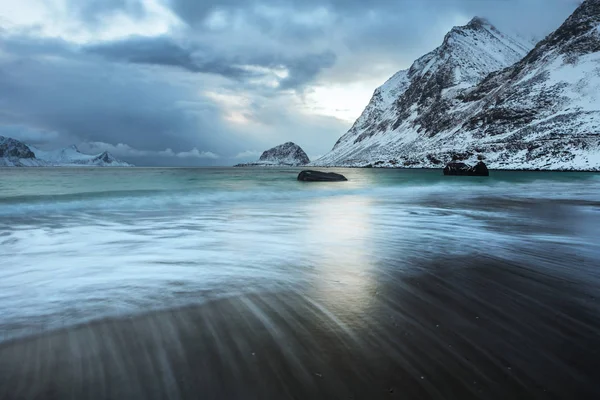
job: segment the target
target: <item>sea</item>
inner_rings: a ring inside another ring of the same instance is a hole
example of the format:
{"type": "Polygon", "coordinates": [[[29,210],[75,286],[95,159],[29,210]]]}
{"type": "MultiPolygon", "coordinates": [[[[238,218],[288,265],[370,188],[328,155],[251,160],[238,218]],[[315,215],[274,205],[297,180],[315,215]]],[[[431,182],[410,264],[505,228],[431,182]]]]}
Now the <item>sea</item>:
{"type": "Polygon", "coordinates": [[[522,172],[492,171],[491,177],[449,177],[436,170],[384,169],[330,169],[345,175],[349,182],[309,183],[297,181],[298,168],[5,168],[0,170],[0,341],[40,333],[106,317],[138,315],[152,311],[202,303],[214,299],[252,293],[287,291],[303,294],[319,305],[323,297],[333,296],[337,303],[359,308],[390,275],[411,277],[430,270],[460,268],[461,264],[437,262],[441,260],[486,259],[529,266],[538,273],[595,284],[600,282],[600,174],[568,172],[522,172]]]}
{"type": "Polygon", "coordinates": [[[600,173],[491,171],[490,177],[443,176],[442,170],[379,169],[329,169],[347,176],[348,182],[298,182],[296,168],[0,168],[0,399],[287,399],[517,399],[600,398],[600,173]]]}

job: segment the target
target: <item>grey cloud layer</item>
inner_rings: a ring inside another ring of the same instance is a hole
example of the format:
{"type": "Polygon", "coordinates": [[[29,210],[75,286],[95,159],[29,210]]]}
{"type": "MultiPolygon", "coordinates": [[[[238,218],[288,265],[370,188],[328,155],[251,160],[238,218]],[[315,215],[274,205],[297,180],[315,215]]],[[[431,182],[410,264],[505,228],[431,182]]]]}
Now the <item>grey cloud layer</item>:
{"type": "Polygon", "coordinates": [[[100,55],[113,60],[141,64],[157,65],[179,67],[191,72],[213,73],[237,80],[241,80],[261,77],[265,74],[245,67],[284,68],[288,71],[289,76],[281,80],[281,88],[287,89],[300,87],[309,82],[324,68],[331,67],[335,61],[335,54],[331,51],[318,54],[306,54],[296,58],[284,56],[277,54],[227,54],[226,50],[216,50],[207,46],[195,45],[182,46],[173,39],[165,36],[155,37],[143,37],[139,36],[83,47],[85,52],[100,55]]]}
{"type": "Polygon", "coordinates": [[[79,0],[69,0],[67,4],[69,9],[77,16],[88,23],[97,23],[101,22],[102,18],[118,12],[124,13],[132,16],[139,17],[143,16],[145,11],[143,3],[139,0],[89,0],[85,1],[79,0]]]}

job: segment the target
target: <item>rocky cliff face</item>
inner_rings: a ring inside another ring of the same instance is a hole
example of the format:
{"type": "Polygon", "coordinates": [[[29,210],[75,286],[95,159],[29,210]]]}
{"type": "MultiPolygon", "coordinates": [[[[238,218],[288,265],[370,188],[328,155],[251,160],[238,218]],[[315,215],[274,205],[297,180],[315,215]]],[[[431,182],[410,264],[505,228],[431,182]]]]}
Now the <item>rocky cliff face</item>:
{"type": "Polygon", "coordinates": [[[258,162],[246,164],[240,164],[237,166],[300,166],[308,164],[310,161],[308,157],[301,147],[292,142],[287,142],[287,143],[280,145],[263,152],[258,162]]]}
{"type": "Polygon", "coordinates": [[[399,90],[395,100],[387,107],[375,98],[349,132],[341,138],[331,152],[314,164],[321,165],[357,166],[371,164],[379,166],[438,167],[453,159],[473,162],[483,158],[491,168],[525,169],[600,169],[599,136],[600,85],[599,22],[599,0],[588,0],[556,31],[527,54],[528,43],[504,35],[484,20],[477,18],[464,27],[454,28],[446,37],[441,47],[416,61],[406,74],[410,83],[404,91],[399,90]]]}
{"type": "Polygon", "coordinates": [[[32,159],[35,158],[35,154],[26,145],[21,142],[11,138],[0,136],[0,158],[32,159]]]}

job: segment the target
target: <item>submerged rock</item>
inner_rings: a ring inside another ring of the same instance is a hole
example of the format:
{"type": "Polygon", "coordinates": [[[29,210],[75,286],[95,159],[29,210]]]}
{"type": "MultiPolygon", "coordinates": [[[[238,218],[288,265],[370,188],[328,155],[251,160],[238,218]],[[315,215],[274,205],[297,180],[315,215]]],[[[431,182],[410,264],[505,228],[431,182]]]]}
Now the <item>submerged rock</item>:
{"type": "Polygon", "coordinates": [[[460,162],[452,162],[446,165],[443,171],[445,175],[473,176],[489,176],[489,171],[487,167],[484,162],[480,161],[474,166],[470,166],[464,163],[460,162]]]}
{"type": "Polygon", "coordinates": [[[298,181],[313,182],[328,182],[343,181],[347,181],[347,178],[340,174],[323,172],[319,171],[306,170],[301,172],[298,176],[298,181]]]}

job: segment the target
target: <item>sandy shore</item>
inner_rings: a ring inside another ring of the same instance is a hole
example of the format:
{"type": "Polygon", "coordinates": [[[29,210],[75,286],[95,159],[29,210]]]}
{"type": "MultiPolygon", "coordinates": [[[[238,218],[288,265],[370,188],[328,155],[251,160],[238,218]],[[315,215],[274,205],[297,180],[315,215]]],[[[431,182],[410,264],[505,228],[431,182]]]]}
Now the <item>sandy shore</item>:
{"type": "Polygon", "coordinates": [[[418,275],[394,277],[373,289],[370,298],[338,303],[334,292],[330,298],[311,298],[310,289],[275,293],[259,293],[214,301],[203,305],[145,315],[134,318],[106,320],[0,345],[0,399],[389,399],[575,399],[600,398],[600,318],[596,288],[590,283],[567,280],[527,267],[482,259],[443,260],[418,275]]]}

